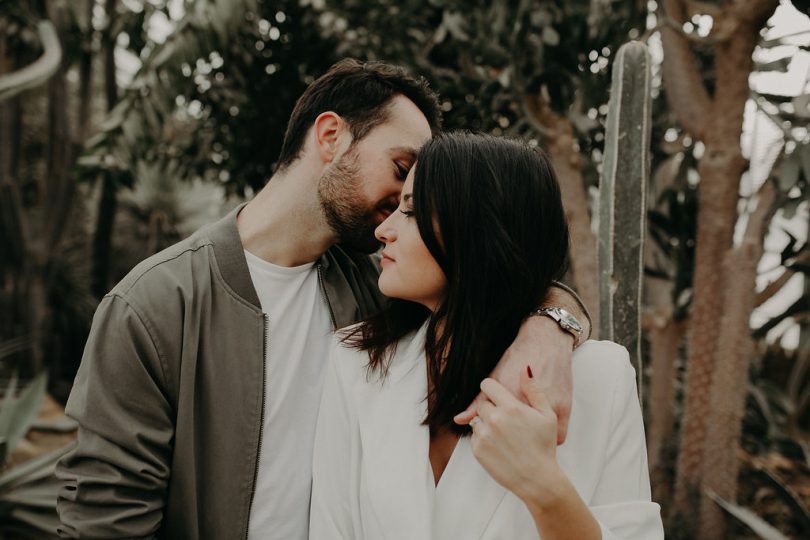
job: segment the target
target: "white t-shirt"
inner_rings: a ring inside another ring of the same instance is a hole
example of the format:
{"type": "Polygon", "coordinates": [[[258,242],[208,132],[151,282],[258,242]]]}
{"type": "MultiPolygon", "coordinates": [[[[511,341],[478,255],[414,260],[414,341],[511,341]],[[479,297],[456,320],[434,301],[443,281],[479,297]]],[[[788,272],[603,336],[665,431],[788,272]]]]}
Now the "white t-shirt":
{"type": "Polygon", "coordinates": [[[320,400],[327,353],[333,331],[328,307],[319,285],[317,269],[314,263],[296,267],[281,267],[267,262],[245,250],[249,271],[263,311],[267,319],[266,372],[266,388],[263,430],[255,494],[250,512],[249,540],[286,539],[306,539],[308,535],[308,521],[311,486],[311,467],[315,428],[320,400]]]}

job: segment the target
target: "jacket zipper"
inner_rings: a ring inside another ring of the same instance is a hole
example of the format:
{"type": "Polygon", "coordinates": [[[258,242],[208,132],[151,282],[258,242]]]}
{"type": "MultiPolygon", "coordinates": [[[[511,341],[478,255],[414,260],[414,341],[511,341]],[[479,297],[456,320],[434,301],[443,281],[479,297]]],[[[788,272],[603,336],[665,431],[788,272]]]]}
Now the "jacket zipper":
{"type": "Polygon", "coordinates": [[[331,304],[327,295],[325,289],[322,273],[322,266],[319,262],[316,267],[320,291],[329,311],[331,321],[334,329],[336,330],[337,326],[335,316],[331,304]]]}
{"type": "Polygon", "coordinates": [[[254,472],[249,502],[247,519],[244,534],[245,540],[248,538],[249,530],[250,513],[254,499],[256,490],[256,486],[263,435],[266,394],[267,366],[267,361],[269,334],[269,318],[267,314],[263,312],[263,346],[262,363],[263,367],[262,372],[262,396],[261,405],[259,434],[254,472]]]}

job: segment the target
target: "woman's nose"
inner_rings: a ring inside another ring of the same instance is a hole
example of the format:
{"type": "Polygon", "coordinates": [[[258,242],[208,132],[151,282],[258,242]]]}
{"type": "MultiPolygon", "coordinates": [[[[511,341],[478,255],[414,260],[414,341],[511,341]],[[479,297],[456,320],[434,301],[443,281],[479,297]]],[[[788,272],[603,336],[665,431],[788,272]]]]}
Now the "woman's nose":
{"type": "Polygon", "coordinates": [[[396,235],[392,220],[396,212],[389,215],[375,230],[375,236],[380,242],[389,243],[395,239],[396,235]]]}

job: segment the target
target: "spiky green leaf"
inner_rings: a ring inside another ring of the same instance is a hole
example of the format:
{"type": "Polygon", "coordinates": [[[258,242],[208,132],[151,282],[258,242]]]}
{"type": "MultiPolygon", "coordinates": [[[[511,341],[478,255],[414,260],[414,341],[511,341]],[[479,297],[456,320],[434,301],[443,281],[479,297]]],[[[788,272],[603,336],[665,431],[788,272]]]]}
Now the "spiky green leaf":
{"type": "Polygon", "coordinates": [[[788,537],[783,534],[777,529],[771,525],[748,508],[736,504],[728,501],[719,496],[711,490],[707,490],[707,495],[719,505],[725,511],[747,526],[761,538],[765,540],[788,540],[788,537]]]}

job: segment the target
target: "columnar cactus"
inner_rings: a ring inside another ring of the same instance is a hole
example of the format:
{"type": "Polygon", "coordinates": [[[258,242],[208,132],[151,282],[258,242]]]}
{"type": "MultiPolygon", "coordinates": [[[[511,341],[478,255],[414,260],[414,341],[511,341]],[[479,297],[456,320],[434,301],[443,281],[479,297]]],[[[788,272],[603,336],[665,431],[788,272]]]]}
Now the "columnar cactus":
{"type": "Polygon", "coordinates": [[[615,341],[628,349],[632,363],[639,377],[639,392],[641,391],[640,318],[643,265],[642,259],[646,222],[646,194],[650,165],[651,93],[651,60],[646,45],[639,42],[628,42],[618,50],[614,62],[605,140],[605,156],[600,187],[598,247],[600,320],[599,329],[601,338],[615,341]]]}

